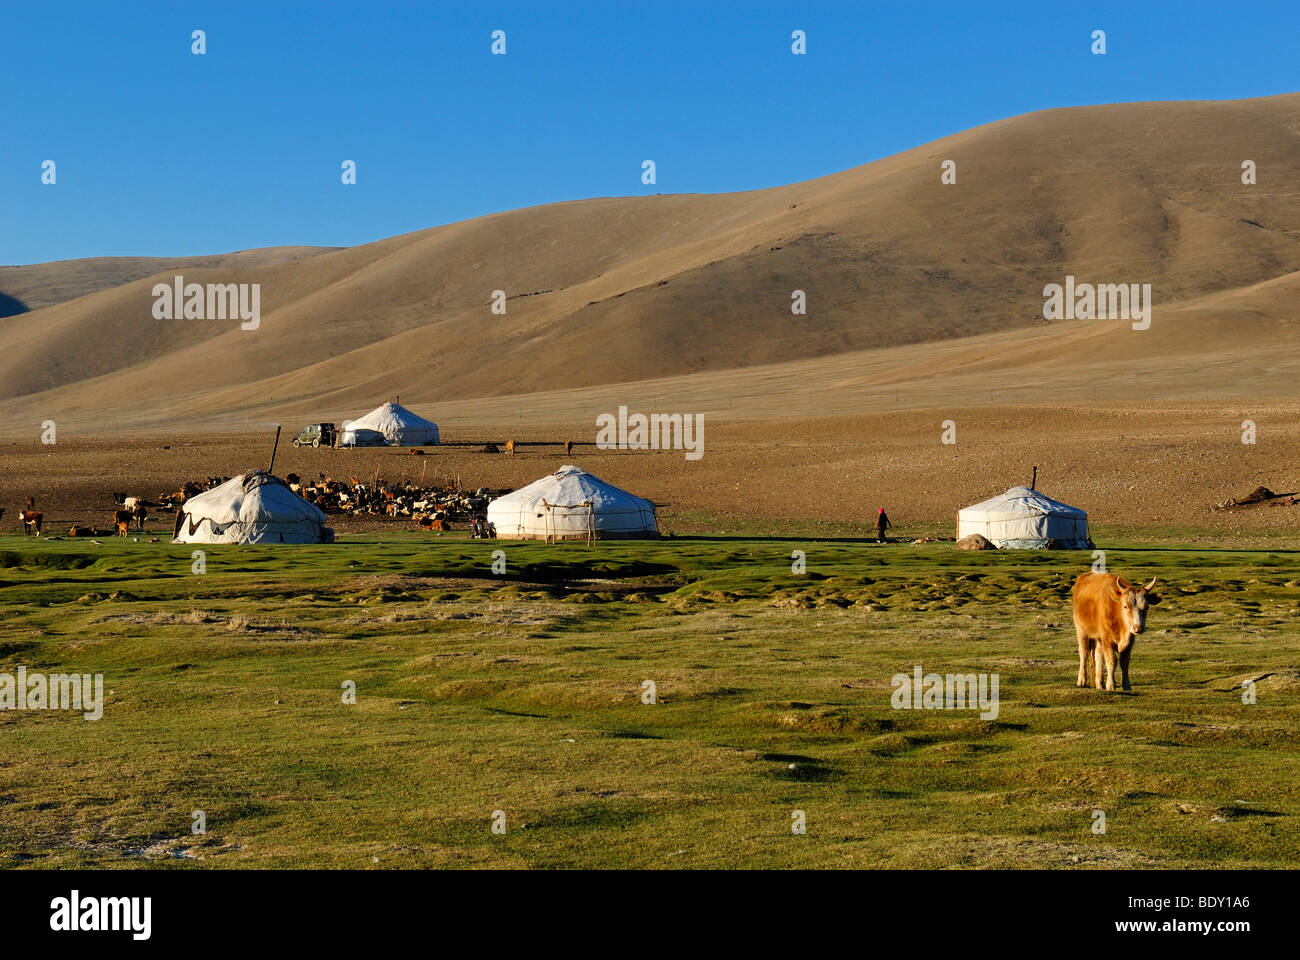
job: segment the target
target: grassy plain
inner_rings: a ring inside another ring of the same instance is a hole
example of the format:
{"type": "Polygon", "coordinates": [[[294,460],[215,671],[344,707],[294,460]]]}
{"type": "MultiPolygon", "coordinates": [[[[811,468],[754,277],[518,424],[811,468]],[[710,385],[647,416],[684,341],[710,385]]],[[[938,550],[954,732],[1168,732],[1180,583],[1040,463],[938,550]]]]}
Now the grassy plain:
{"type": "Polygon", "coordinates": [[[656,542],[560,546],[371,533],[322,547],[208,547],[205,573],[194,574],[191,546],[0,537],[0,669],[104,674],[104,718],[89,723],[77,712],[0,711],[0,866],[407,867],[1295,867],[1300,856],[1300,622],[1300,551],[1117,544],[1107,551],[1110,570],[1135,578],[1161,577],[1165,593],[1134,653],[1132,695],[1078,689],[1068,589],[1093,558],[1074,552],[963,553],[946,544],[874,544],[857,539],[679,537],[656,542]],[[890,678],[919,664],[928,673],[998,673],[1001,703],[996,721],[972,711],[892,710],[890,678]],[[807,574],[792,574],[792,551],[805,551],[807,574]],[[507,573],[494,576],[492,550],[504,550],[507,573]],[[193,811],[204,811],[207,834],[191,833],[193,811]],[[792,833],[793,811],[805,811],[807,834],[792,833]],[[1243,704],[1241,684],[1255,681],[1256,704],[1243,704]],[[505,835],[490,831],[495,810],[505,811],[505,835]],[[655,682],[657,703],[642,703],[644,681],[655,682]],[[1105,812],[1106,833],[1093,833],[1094,810],[1105,812]],[[346,682],[356,683],[356,705],[342,702],[346,682]]]}

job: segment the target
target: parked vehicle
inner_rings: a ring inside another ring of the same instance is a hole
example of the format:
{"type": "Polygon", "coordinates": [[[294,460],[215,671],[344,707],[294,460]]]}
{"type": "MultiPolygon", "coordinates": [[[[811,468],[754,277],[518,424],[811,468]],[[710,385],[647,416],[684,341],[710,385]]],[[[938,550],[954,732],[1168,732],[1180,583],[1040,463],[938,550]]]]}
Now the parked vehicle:
{"type": "Polygon", "coordinates": [[[294,447],[310,446],[318,449],[321,445],[332,447],[336,445],[337,435],[335,424],[331,423],[313,423],[305,426],[293,441],[294,447]]]}

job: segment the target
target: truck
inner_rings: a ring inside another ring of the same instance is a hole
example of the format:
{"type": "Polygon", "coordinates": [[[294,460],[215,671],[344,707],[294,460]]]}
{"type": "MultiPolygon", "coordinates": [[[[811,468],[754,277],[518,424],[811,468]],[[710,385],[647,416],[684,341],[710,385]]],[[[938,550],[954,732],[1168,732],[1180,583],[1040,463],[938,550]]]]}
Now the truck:
{"type": "Polygon", "coordinates": [[[322,445],[332,447],[336,445],[337,435],[335,424],[322,422],[306,424],[292,442],[295,447],[310,446],[317,449],[322,445]]]}

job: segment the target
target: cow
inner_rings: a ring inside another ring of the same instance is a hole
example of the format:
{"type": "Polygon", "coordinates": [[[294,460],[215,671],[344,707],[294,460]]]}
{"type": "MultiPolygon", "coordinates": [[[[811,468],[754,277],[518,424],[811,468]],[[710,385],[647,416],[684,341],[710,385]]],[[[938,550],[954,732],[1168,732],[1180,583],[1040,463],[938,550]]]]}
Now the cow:
{"type": "Polygon", "coordinates": [[[129,510],[115,510],[113,514],[113,519],[116,529],[116,535],[122,537],[127,537],[130,526],[134,517],[133,511],[129,510]]]}
{"type": "Polygon", "coordinates": [[[1148,607],[1160,603],[1161,597],[1151,592],[1157,583],[1156,577],[1144,586],[1136,586],[1113,574],[1087,573],[1078,578],[1072,592],[1072,608],[1079,655],[1078,687],[1087,687],[1087,668],[1091,660],[1093,671],[1093,684],[1096,689],[1102,689],[1103,665],[1106,673],[1105,690],[1115,691],[1114,672],[1117,658],[1122,674],[1122,690],[1130,691],[1129,662],[1136,636],[1144,631],[1148,607]]]}
{"type": "Polygon", "coordinates": [[[505,441],[505,447],[506,453],[513,456],[516,452],[516,441],[512,440],[505,441]]]}
{"type": "Polygon", "coordinates": [[[570,440],[565,442],[565,455],[568,456],[572,454],[573,448],[573,441],[570,440]]]}
{"type": "Polygon", "coordinates": [[[24,535],[33,534],[38,537],[40,536],[43,517],[42,513],[29,508],[21,511],[19,515],[23,526],[24,535]]]}
{"type": "Polygon", "coordinates": [[[148,516],[148,512],[143,502],[138,500],[131,509],[132,514],[139,531],[143,532],[145,527],[145,522],[148,516]]]}

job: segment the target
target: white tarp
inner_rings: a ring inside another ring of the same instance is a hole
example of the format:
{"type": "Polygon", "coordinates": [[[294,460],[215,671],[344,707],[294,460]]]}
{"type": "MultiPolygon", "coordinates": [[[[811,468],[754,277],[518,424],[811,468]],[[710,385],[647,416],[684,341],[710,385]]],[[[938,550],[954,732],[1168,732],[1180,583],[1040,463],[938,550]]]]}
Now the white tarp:
{"type": "Polygon", "coordinates": [[[1070,549],[1083,549],[1091,546],[1087,529],[1087,512],[1054,500],[1038,491],[1023,486],[1011,488],[1003,494],[958,511],[957,539],[976,533],[980,534],[1000,548],[1032,548],[1055,547],[1070,549]]]}
{"type": "Polygon", "coordinates": [[[554,473],[518,490],[494,500],[488,505],[487,518],[495,527],[499,539],[586,539],[589,535],[597,539],[622,538],[654,538],[658,536],[653,503],[624,491],[573,465],[565,465],[554,473]]]}
{"type": "Polygon", "coordinates": [[[439,430],[436,424],[417,415],[399,404],[389,402],[384,404],[357,420],[344,422],[339,443],[344,446],[382,444],[409,446],[439,444],[439,430]]]}
{"type": "Polygon", "coordinates": [[[320,509],[292,491],[282,479],[259,470],[232,479],[185,502],[179,511],[174,543],[318,543],[333,541],[333,531],[326,526],[326,516],[320,509]]]}

